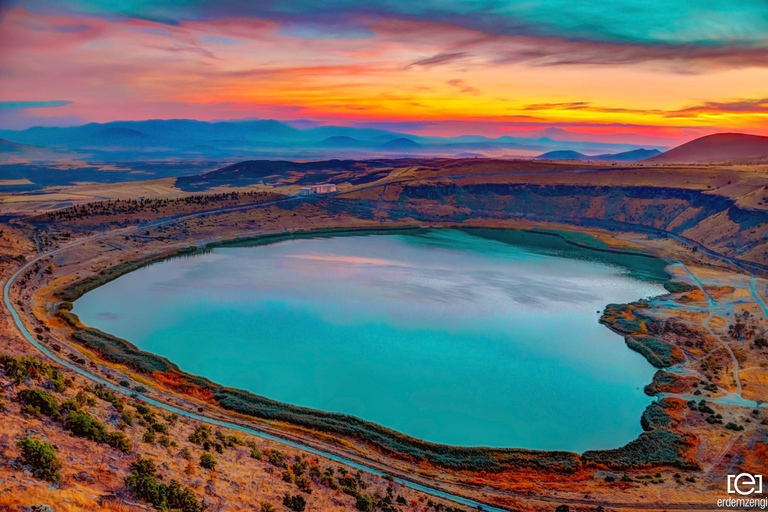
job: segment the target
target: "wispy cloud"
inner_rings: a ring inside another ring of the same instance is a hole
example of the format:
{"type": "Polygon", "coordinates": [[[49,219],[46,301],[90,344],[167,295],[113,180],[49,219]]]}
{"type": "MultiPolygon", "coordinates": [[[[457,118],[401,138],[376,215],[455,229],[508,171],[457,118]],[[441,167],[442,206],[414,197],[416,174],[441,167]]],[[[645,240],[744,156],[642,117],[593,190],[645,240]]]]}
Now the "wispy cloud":
{"type": "Polygon", "coordinates": [[[406,68],[418,67],[431,68],[431,67],[449,64],[465,59],[467,56],[467,52],[448,52],[446,53],[440,53],[432,56],[419,59],[408,64],[406,68]]]}
{"type": "Polygon", "coordinates": [[[449,85],[458,89],[461,93],[466,94],[477,95],[481,93],[477,88],[467,85],[463,79],[454,79],[446,82],[449,85]]]}
{"type": "Polygon", "coordinates": [[[390,123],[394,126],[425,126],[423,133],[479,133],[499,135],[516,123],[535,123],[540,126],[578,126],[603,136],[612,130],[625,136],[679,138],[687,130],[709,131],[720,128],[767,132],[765,117],[768,106],[760,87],[768,81],[768,11],[756,0],[733,0],[703,9],[686,0],[619,0],[608,6],[603,1],[531,0],[524,2],[497,0],[384,0],[369,2],[346,0],[295,0],[287,3],[232,0],[180,0],[171,3],[134,0],[18,0],[0,5],[0,97],[10,100],[0,104],[5,121],[15,111],[15,127],[27,116],[35,123],[60,115],[97,122],[121,118],[193,117],[203,119],[245,117],[301,118],[341,124],[390,123]],[[20,101],[54,97],[70,101],[20,101]]]}
{"type": "Polygon", "coordinates": [[[73,102],[64,100],[54,100],[52,101],[0,101],[0,111],[7,110],[17,110],[37,108],[45,108],[60,107],[69,105],[73,102]]]}
{"type": "Polygon", "coordinates": [[[758,114],[768,114],[768,98],[759,98],[755,99],[741,99],[719,102],[713,101],[673,111],[670,115],[714,113],[758,114]]]}

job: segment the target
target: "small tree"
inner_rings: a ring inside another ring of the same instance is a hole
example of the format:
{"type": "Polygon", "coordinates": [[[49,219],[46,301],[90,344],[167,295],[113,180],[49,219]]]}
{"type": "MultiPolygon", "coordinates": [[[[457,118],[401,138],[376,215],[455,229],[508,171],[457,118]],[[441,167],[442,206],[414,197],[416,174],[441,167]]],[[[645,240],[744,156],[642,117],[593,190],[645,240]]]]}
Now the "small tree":
{"type": "Polygon", "coordinates": [[[191,489],[184,487],[177,481],[173,479],[167,485],[158,481],[155,462],[140,457],[130,465],[130,473],[125,482],[126,486],[139,498],[152,504],[157,510],[171,510],[185,512],[202,512],[203,508],[197,501],[195,494],[191,489]]]}
{"type": "Polygon", "coordinates": [[[213,470],[217,464],[216,460],[212,454],[208,452],[204,452],[200,458],[200,466],[205,469],[213,470]]]}
{"type": "Polygon", "coordinates": [[[285,493],[283,500],[283,505],[289,509],[295,512],[303,512],[306,506],[306,500],[300,495],[292,495],[289,493],[285,493]]]}
{"type": "Polygon", "coordinates": [[[57,482],[60,477],[59,470],[63,467],[57,456],[54,447],[49,443],[35,440],[25,436],[17,443],[21,451],[21,457],[24,463],[32,467],[32,472],[37,478],[51,482],[57,482]]]}
{"type": "Polygon", "coordinates": [[[278,510],[277,509],[272,503],[263,501],[261,502],[260,503],[260,512],[275,512],[278,510]]]}
{"type": "Polygon", "coordinates": [[[281,452],[277,450],[271,449],[273,450],[268,450],[267,454],[267,458],[270,464],[277,467],[282,468],[286,468],[287,466],[285,455],[281,452]]]}
{"type": "Polygon", "coordinates": [[[45,391],[38,389],[25,389],[20,391],[17,396],[19,401],[24,404],[24,411],[35,416],[44,415],[50,417],[55,420],[61,419],[61,415],[59,411],[59,405],[56,399],[51,395],[45,391]]]}
{"type": "Polygon", "coordinates": [[[373,512],[375,509],[375,505],[371,497],[363,494],[357,496],[356,503],[356,508],[362,512],[373,512]]]}

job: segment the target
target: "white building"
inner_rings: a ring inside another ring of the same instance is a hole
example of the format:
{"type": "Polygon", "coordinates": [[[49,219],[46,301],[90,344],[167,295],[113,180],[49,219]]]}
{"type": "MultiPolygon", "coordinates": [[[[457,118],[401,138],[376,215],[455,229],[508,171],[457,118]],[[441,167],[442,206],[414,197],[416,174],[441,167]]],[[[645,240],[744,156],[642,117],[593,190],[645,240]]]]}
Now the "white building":
{"type": "Polygon", "coordinates": [[[318,184],[307,187],[301,187],[299,191],[299,196],[308,196],[318,194],[326,194],[330,193],[337,192],[337,186],[334,184],[318,184]]]}
{"type": "Polygon", "coordinates": [[[332,193],[337,191],[337,186],[334,184],[321,184],[317,185],[312,185],[312,193],[317,194],[323,194],[332,193]]]}

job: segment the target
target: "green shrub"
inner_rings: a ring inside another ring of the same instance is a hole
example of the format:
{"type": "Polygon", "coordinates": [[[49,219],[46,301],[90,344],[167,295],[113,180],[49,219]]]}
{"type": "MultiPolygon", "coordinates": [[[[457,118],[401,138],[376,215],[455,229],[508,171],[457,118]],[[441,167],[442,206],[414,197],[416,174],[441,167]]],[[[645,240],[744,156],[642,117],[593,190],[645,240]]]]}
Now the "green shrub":
{"type": "Polygon", "coordinates": [[[260,502],[259,512],[277,512],[277,508],[271,503],[262,501],[263,502],[260,502]]]}
{"type": "Polygon", "coordinates": [[[61,413],[68,413],[80,411],[80,405],[76,400],[68,399],[61,403],[60,409],[61,413]]]}
{"type": "Polygon", "coordinates": [[[208,452],[204,452],[200,458],[200,466],[205,469],[213,470],[217,464],[216,460],[212,454],[208,452]]]}
{"type": "Polygon", "coordinates": [[[306,477],[306,475],[300,475],[295,478],[294,482],[298,489],[303,492],[308,494],[312,494],[313,486],[311,480],[306,477]]]}
{"type": "Polygon", "coordinates": [[[262,460],[263,456],[263,455],[261,451],[258,447],[255,446],[251,448],[250,454],[251,458],[258,460],[262,460]]]}
{"type": "Polygon", "coordinates": [[[75,399],[80,405],[84,405],[90,407],[94,407],[96,404],[96,399],[93,397],[86,394],[84,390],[79,390],[75,398],[75,399]]]}
{"type": "Polygon", "coordinates": [[[124,406],[118,394],[101,384],[97,384],[95,387],[86,386],[85,390],[90,392],[99,398],[113,405],[117,411],[122,412],[124,406]]]}
{"type": "Polygon", "coordinates": [[[59,406],[57,400],[51,395],[45,391],[38,389],[24,389],[18,392],[17,398],[25,406],[24,410],[36,416],[40,414],[50,417],[56,420],[62,419],[59,410],[59,406]]]}
{"type": "Polygon", "coordinates": [[[121,414],[121,418],[124,423],[129,426],[133,425],[134,417],[132,413],[130,411],[124,410],[121,414]]]}
{"type": "Polygon", "coordinates": [[[25,436],[18,442],[18,446],[21,451],[21,457],[25,465],[31,466],[33,473],[37,478],[51,482],[57,482],[60,477],[59,470],[63,467],[57,456],[54,447],[49,443],[35,440],[25,436]]]}
{"type": "Polygon", "coordinates": [[[150,429],[155,432],[168,435],[169,431],[168,426],[164,424],[158,423],[154,423],[150,425],[150,429]]]}
{"type": "Polygon", "coordinates": [[[215,436],[221,443],[225,447],[241,446],[245,444],[238,436],[234,435],[225,435],[220,431],[216,431],[215,436]]]}
{"type": "Polygon", "coordinates": [[[65,423],[65,429],[69,431],[74,435],[78,437],[82,437],[100,443],[106,439],[107,432],[105,426],[86,412],[73,412],[67,416],[65,423]]]}
{"type": "Polygon", "coordinates": [[[363,512],[374,512],[375,508],[375,505],[371,497],[366,495],[359,495],[356,500],[356,508],[363,512]]]}
{"type": "Polygon", "coordinates": [[[0,355],[0,362],[4,369],[4,374],[18,384],[30,379],[41,381],[46,378],[52,381],[58,381],[65,383],[63,376],[58,369],[32,356],[26,356],[19,359],[9,355],[0,355]]]}
{"type": "Polygon", "coordinates": [[[308,463],[303,459],[299,459],[292,465],[291,469],[296,476],[300,476],[304,474],[304,473],[308,467],[308,463]]]}
{"type": "Polygon", "coordinates": [[[131,449],[131,444],[128,438],[121,432],[108,432],[105,426],[86,412],[72,412],[67,417],[65,421],[65,429],[69,431],[74,435],[78,437],[82,437],[98,443],[106,444],[125,453],[129,453],[131,449]]]}
{"type": "Polygon", "coordinates": [[[116,449],[124,453],[130,453],[131,449],[131,443],[129,439],[121,432],[111,432],[106,434],[105,443],[111,447],[116,449]]]}
{"type": "Polygon", "coordinates": [[[306,500],[302,496],[298,495],[292,495],[289,493],[285,493],[283,500],[283,505],[289,509],[295,512],[304,512],[306,505],[306,500]]]}
{"type": "Polygon", "coordinates": [[[281,468],[286,468],[287,466],[285,455],[281,452],[273,449],[267,451],[267,456],[268,462],[274,466],[281,468]]]}
{"type": "Polygon", "coordinates": [[[200,424],[196,425],[193,433],[189,435],[188,440],[193,443],[201,446],[204,442],[209,440],[211,433],[211,428],[207,425],[200,424]]]}
{"type": "Polygon", "coordinates": [[[154,443],[156,439],[156,434],[153,430],[148,430],[144,432],[142,439],[144,443],[150,444],[154,443]]]}
{"type": "Polygon", "coordinates": [[[172,479],[168,484],[159,483],[156,474],[156,466],[152,460],[140,457],[130,465],[130,473],[125,482],[126,486],[140,499],[150,503],[159,510],[172,510],[184,512],[202,512],[202,508],[198,502],[194,493],[188,488],[184,487],[177,481],[172,479]]]}

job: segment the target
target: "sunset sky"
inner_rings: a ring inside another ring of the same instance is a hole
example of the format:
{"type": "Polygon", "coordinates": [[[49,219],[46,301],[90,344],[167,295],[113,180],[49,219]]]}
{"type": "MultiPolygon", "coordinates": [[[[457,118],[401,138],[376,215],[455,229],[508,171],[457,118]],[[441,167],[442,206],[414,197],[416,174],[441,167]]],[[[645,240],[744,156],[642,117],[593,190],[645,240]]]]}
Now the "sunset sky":
{"type": "Polygon", "coordinates": [[[0,127],[10,128],[156,118],[309,120],[324,124],[375,126],[422,135],[480,134],[489,136],[535,134],[553,126],[595,140],[671,144],[716,131],[738,131],[768,135],[768,5],[765,0],[526,0],[387,0],[383,1],[271,0],[21,0],[0,2],[0,127]]]}

